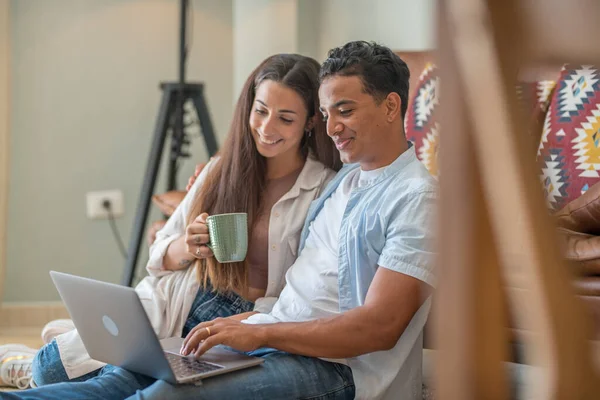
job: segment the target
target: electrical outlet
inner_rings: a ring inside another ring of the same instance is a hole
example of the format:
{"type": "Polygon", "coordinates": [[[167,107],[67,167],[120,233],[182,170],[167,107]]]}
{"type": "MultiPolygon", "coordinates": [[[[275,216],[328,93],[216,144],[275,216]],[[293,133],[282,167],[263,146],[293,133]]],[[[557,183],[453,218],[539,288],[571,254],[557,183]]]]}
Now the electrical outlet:
{"type": "Polygon", "coordinates": [[[101,191],[89,192],[86,194],[87,216],[90,219],[109,219],[109,214],[107,210],[103,205],[104,201],[108,200],[111,204],[112,215],[116,218],[124,215],[124,204],[122,191],[118,190],[110,190],[108,191],[101,191]]]}

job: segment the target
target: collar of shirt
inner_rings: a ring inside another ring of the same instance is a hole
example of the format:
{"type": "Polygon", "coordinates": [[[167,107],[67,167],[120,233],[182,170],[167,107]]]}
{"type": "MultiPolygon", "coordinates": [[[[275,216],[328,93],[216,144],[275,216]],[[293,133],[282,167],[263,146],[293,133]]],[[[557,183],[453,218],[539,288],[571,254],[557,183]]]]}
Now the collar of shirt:
{"type": "Polygon", "coordinates": [[[283,196],[278,202],[289,199],[295,198],[299,196],[301,190],[311,190],[323,183],[323,179],[315,179],[315,176],[323,175],[322,173],[326,168],[323,164],[315,159],[313,154],[311,152],[307,158],[304,166],[292,188],[285,194],[283,196]]]}

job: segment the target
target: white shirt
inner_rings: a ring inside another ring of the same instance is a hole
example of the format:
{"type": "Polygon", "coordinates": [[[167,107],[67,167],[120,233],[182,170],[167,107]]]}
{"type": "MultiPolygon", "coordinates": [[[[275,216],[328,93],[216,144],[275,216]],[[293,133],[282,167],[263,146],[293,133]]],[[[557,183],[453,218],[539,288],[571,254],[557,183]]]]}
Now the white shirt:
{"type": "MultiPolygon", "coordinates": [[[[415,151],[413,147],[401,155],[366,186],[354,189],[345,207],[339,232],[338,285],[343,291],[338,292],[340,311],[346,312],[364,304],[368,290],[378,269],[384,268],[413,277],[431,286],[435,286],[435,238],[432,223],[435,219],[437,196],[437,184],[416,157],[415,151]]],[[[427,318],[431,300],[427,299],[411,320],[393,349],[364,354],[344,361],[351,368],[356,390],[356,399],[407,399],[416,400],[421,398],[422,330],[427,318]]],[[[360,168],[356,165],[347,165],[338,174],[320,197],[311,205],[301,239],[299,258],[286,275],[289,287],[297,268],[310,266],[303,257],[308,245],[309,237],[314,235],[317,219],[331,212],[329,200],[343,184],[346,177],[360,168]]],[[[278,322],[272,315],[257,316],[247,322],[278,322]]],[[[280,297],[280,301],[287,301],[291,291],[285,288],[280,297]]]]}
{"type": "Polygon", "coordinates": [[[339,314],[338,263],[339,233],[345,209],[351,193],[355,189],[366,185],[373,180],[383,172],[385,168],[369,171],[362,171],[358,169],[347,175],[333,194],[326,200],[323,210],[311,224],[305,246],[298,258],[286,274],[286,285],[270,313],[253,315],[243,322],[250,323],[300,322],[329,317],[339,314]]]}

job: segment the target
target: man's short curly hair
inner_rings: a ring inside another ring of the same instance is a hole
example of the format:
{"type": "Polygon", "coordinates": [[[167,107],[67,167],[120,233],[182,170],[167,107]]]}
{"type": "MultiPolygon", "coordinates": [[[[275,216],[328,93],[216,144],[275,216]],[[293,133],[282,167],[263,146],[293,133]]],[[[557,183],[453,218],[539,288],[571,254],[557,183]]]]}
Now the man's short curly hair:
{"type": "Polygon", "coordinates": [[[389,93],[394,92],[398,94],[401,100],[401,113],[403,120],[407,111],[410,73],[408,66],[401,58],[388,48],[373,42],[359,41],[353,41],[329,51],[328,57],[322,64],[319,77],[321,82],[327,78],[335,75],[348,76],[359,76],[362,82],[365,92],[372,96],[379,102],[386,98],[389,93]]]}

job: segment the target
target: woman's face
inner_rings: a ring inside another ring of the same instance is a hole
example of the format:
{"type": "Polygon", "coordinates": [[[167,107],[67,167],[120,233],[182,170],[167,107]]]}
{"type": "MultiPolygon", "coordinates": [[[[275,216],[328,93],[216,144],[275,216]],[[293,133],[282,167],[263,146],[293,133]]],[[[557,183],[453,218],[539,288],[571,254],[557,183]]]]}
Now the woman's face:
{"type": "Polygon", "coordinates": [[[306,129],[307,111],[302,98],[297,92],[279,83],[269,80],[264,80],[257,88],[249,120],[252,135],[259,153],[266,158],[285,157],[295,157],[300,149],[300,144],[306,129]]]}

